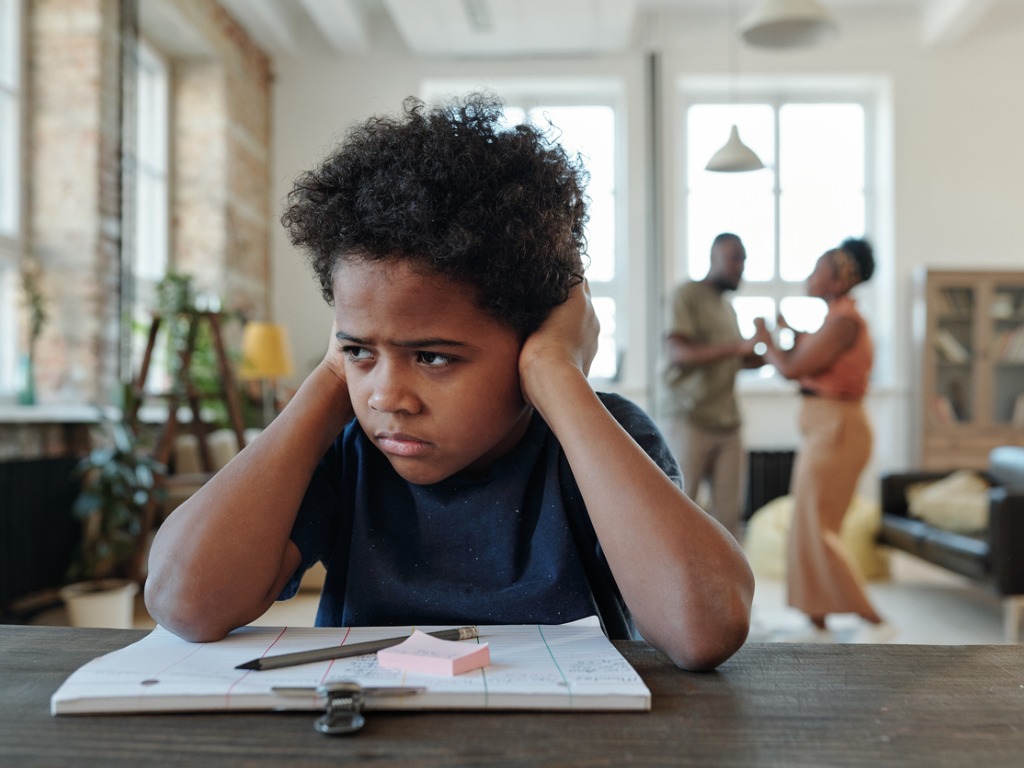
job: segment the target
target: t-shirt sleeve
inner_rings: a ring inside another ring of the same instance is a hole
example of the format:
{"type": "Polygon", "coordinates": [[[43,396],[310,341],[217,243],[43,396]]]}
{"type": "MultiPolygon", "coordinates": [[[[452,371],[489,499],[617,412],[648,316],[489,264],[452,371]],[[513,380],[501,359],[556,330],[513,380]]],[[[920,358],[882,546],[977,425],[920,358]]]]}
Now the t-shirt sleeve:
{"type": "Polygon", "coordinates": [[[698,336],[695,301],[691,287],[691,282],[678,288],[674,293],[670,326],[670,333],[690,338],[694,338],[698,336]]]}
{"type": "Polygon", "coordinates": [[[330,544],[335,540],[334,532],[342,506],[338,485],[340,471],[341,437],[320,460],[301,503],[290,537],[299,549],[301,556],[301,564],[276,599],[285,600],[295,596],[305,572],[318,562],[328,560],[330,544]]]}

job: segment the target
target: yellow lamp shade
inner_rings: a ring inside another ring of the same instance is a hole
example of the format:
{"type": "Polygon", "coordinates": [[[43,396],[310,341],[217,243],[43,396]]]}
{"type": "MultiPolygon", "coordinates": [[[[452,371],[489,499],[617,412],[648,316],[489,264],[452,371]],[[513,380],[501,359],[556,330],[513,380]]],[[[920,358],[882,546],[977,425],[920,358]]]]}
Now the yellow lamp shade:
{"type": "Polygon", "coordinates": [[[274,379],[291,375],[294,371],[286,329],[281,325],[258,321],[253,321],[246,324],[243,331],[242,346],[242,361],[239,371],[240,378],[249,380],[260,379],[274,379]]]}

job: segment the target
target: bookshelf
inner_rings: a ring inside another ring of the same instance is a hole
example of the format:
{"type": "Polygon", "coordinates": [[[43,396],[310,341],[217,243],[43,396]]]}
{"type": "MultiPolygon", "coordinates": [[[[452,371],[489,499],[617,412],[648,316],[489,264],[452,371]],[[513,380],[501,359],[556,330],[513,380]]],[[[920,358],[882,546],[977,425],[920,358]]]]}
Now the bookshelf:
{"type": "Polygon", "coordinates": [[[999,445],[1024,444],[1024,272],[923,270],[918,277],[918,297],[923,309],[923,330],[916,334],[921,346],[921,462],[924,469],[985,468],[990,450],[999,445]]]}

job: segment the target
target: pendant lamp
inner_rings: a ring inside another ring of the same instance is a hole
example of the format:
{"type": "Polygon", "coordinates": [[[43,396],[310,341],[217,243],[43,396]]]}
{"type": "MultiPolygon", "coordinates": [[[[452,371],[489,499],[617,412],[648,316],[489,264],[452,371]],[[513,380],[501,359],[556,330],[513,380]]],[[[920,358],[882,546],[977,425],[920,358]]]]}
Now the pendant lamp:
{"type": "MultiPolygon", "coordinates": [[[[738,127],[734,124],[731,128],[729,137],[725,144],[714,153],[706,165],[705,170],[715,172],[738,172],[755,171],[764,168],[763,163],[754,151],[742,142],[739,136],[738,127]]],[[[728,8],[727,42],[730,100],[735,101],[735,38],[732,32],[733,26],[734,0],[730,0],[728,8]]]]}
{"type": "Polygon", "coordinates": [[[765,166],[755,152],[742,142],[739,136],[737,125],[733,125],[727,142],[718,150],[714,154],[705,167],[707,171],[724,172],[741,172],[759,170],[765,166]]]}
{"type": "Polygon", "coordinates": [[[810,46],[837,34],[837,26],[834,18],[818,0],[762,0],[740,23],[740,33],[745,42],[754,46],[773,48],[785,48],[810,46]]]}

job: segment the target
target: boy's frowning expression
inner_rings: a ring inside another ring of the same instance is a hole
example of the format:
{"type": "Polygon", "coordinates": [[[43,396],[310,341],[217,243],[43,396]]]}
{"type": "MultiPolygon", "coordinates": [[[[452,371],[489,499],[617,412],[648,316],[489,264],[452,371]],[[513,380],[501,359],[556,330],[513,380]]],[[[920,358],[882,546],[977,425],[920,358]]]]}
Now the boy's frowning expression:
{"type": "Polygon", "coordinates": [[[336,342],[343,351],[346,376],[354,410],[364,432],[405,480],[419,484],[435,483],[461,470],[483,470],[517,443],[527,428],[532,410],[522,400],[518,369],[521,342],[514,329],[477,307],[471,288],[440,277],[418,273],[404,260],[377,262],[354,259],[340,262],[333,283],[337,335],[336,342]]]}

